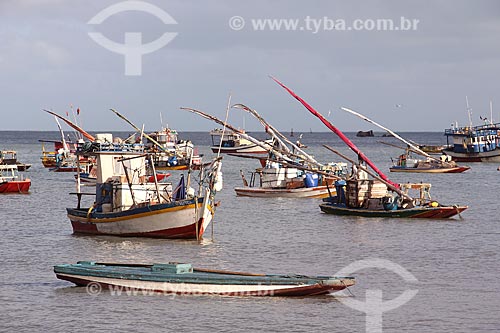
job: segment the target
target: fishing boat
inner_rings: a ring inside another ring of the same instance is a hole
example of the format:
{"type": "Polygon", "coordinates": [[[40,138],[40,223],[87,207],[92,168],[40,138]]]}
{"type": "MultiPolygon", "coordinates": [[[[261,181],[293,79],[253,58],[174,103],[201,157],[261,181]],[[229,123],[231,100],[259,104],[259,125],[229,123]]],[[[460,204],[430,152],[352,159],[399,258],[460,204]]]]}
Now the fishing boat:
{"type": "Polygon", "coordinates": [[[0,165],[16,165],[18,170],[22,172],[28,170],[31,166],[31,164],[21,163],[21,162],[17,160],[17,152],[12,150],[7,150],[3,151],[0,151],[0,165]]]}
{"type": "Polygon", "coordinates": [[[345,163],[333,163],[320,171],[307,168],[300,164],[295,167],[292,165],[267,160],[265,167],[257,169],[251,173],[250,182],[247,181],[242,171],[240,171],[244,186],[234,188],[235,192],[239,196],[268,198],[273,197],[298,198],[324,198],[335,194],[334,181],[344,174],[347,164],[345,163]]]}
{"type": "Polygon", "coordinates": [[[352,114],[386,131],[394,137],[406,144],[406,148],[402,148],[398,146],[383,142],[381,143],[399,148],[405,150],[405,153],[400,155],[394,164],[390,169],[391,172],[404,172],[427,173],[460,173],[471,169],[467,166],[458,166],[454,161],[448,160],[444,154],[441,158],[436,158],[423,151],[413,143],[405,139],[391,130],[357,112],[341,106],[341,110],[352,114]],[[425,157],[425,160],[413,158],[413,153],[421,155],[425,157]]]}
{"type": "Polygon", "coordinates": [[[274,275],[195,268],[191,264],[177,263],[132,264],[99,263],[88,261],[80,261],[75,264],[54,265],[54,271],[58,279],[68,281],[78,286],[88,286],[92,285],[99,288],[99,292],[107,289],[111,292],[119,290],[132,292],[137,291],[144,291],[165,294],[190,295],[250,296],[313,296],[327,294],[345,289],[355,284],[355,279],[351,277],[319,276],[310,276],[291,274],[274,275]]]}
{"type": "Polygon", "coordinates": [[[42,144],[42,164],[52,172],[84,172],[86,165],[92,163],[87,158],[81,157],[77,157],[75,153],[77,143],[67,141],[65,137],[64,132],[58,119],[61,119],[80,133],[84,133],[84,135],[79,137],[78,141],[83,142],[83,136],[94,141],[94,137],[87,133],[78,126],[65,118],[49,110],[43,110],[52,115],[53,115],[59,130],[61,138],[61,140],[39,140],[42,144]],[[54,151],[46,152],[43,143],[52,142],[54,145],[54,151]]]}
{"type": "MultiPolygon", "coordinates": [[[[141,135],[137,142],[141,144],[144,136],[146,139],[145,151],[151,154],[155,168],[161,170],[187,170],[190,168],[199,168],[202,163],[202,158],[195,149],[193,143],[189,140],[179,140],[177,131],[168,127],[161,127],[161,130],[153,132],[149,134],[144,133],[144,129],[139,128],[122,114],[114,109],[109,109],[115,114],[134,128],[141,135]]],[[[160,123],[163,124],[162,120],[160,115],[160,123]]],[[[135,134],[130,139],[135,137],[135,134]]]]}
{"type": "Polygon", "coordinates": [[[444,149],[443,153],[450,156],[454,161],[465,162],[500,162],[500,123],[494,123],[493,118],[493,106],[490,100],[490,118],[479,116],[484,123],[483,125],[473,126],[472,119],[472,110],[466,95],[466,103],[469,122],[469,126],[459,126],[457,121],[451,128],[445,130],[445,134],[449,148],[444,149]]]}
{"type": "Polygon", "coordinates": [[[152,153],[155,168],[159,170],[187,170],[190,166],[194,168],[200,167],[202,163],[202,157],[197,152],[193,144],[190,140],[179,140],[177,131],[167,127],[153,133],[149,133],[146,137],[146,148],[147,152],[152,153]]]}
{"type": "MultiPolygon", "coordinates": [[[[254,110],[242,104],[234,104],[233,108],[241,109],[252,114],[265,128],[267,133],[273,138],[267,143],[262,142],[243,132],[239,133],[245,140],[259,147],[267,153],[267,157],[255,156],[240,154],[229,154],[242,158],[258,159],[262,166],[251,173],[250,182],[246,180],[244,173],[240,170],[243,183],[243,187],[236,187],[235,191],[238,196],[257,197],[320,198],[330,195],[328,184],[332,184],[334,180],[339,178],[339,174],[342,173],[342,164],[333,164],[325,165],[318,162],[276,129],[254,110]]],[[[201,116],[227,128],[233,132],[237,131],[234,126],[202,111],[190,108],[180,108],[201,116]]]]}
{"type": "Polygon", "coordinates": [[[304,146],[300,142],[302,135],[301,133],[295,144],[263,118],[257,111],[243,104],[236,104],[231,107],[246,111],[257,119],[271,137],[273,143],[272,150],[267,146],[261,147],[269,151],[266,159],[259,158],[262,167],[251,173],[249,184],[240,169],[244,187],[235,187],[235,191],[238,196],[259,197],[315,198],[323,198],[329,196],[334,189],[329,187],[337,179],[344,174],[347,164],[343,163],[331,163],[327,165],[320,163],[303,150],[304,146]]]}
{"type": "Polygon", "coordinates": [[[454,161],[463,162],[500,162],[500,123],[489,123],[484,125],[474,126],[466,126],[462,127],[456,126],[445,130],[445,135],[450,148],[443,149],[443,153],[450,156],[454,161]]]}
{"type": "Polygon", "coordinates": [[[18,173],[17,165],[0,165],[0,193],[20,193],[24,194],[28,193],[31,185],[31,180],[18,173]]]}
{"type": "Polygon", "coordinates": [[[181,174],[178,185],[174,188],[170,182],[159,182],[150,155],[144,153],[144,146],[140,144],[113,143],[109,140],[98,140],[78,146],[77,155],[95,157],[97,175],[95,192],[83,193],[80,186],[80,178],[77,179],[77,192],[78,203],[76,208],[67,208],[67,214],[71,222],[74,233],[101,235],[152,237],[165,238],[191,238],[200,239],[212,220],[216,210],[215,194],[222,187],[221,158],[216,159],[204,170],[200,170],[200,187],[197,191],[191,187],[191,171],[187,174],[187,182],[181,174]],[[81,208],[81,201],[84,195],[92,196],[94,204],[81,208]],[[148,177],[152,174],[153,178],[148,177]]]}
{"type": "Polygon", "coordinates": [[[447,145],[434,145],[424,144],[420,144],[419,143],[418,148],[425,152],[429,154],[435,154],[439,155],[442,154],[443,150],[449,148],[451,148],[447,145]]]}
{"type": "MultiPolygon", "coordinates": [[[[246,132],[237,130],[231,131],[225,131],[222,129],[215,129],[209,132],[212,140],[212,144],[211,148],[212,152],[216,153],[220,151],[220,153],[243,154],[266,154],[267,150],[255,143],[249,141],[242,136],[246,132]]],[[[273,145],[272,140],[266,140],[261,142],[266,145],[273,145]]]]}
{"type": "Polygon", "coordinates": [[[400,155],[394,163],[389,169],[392,172],[401,172],[424,173],[461,173],[470,169],[470,166],[459,166],[453,161],[452,161],[450,156],[441,155],[440,162],[435,161],[437,160],[427,158],[425,160],[413,158],[412,151],[408,149],[408,151],[400,155]]]}
{"type": "Polygon", "coordinates": [[[61,141],[53,140],[37,140],[42,143],[42,155],[40,158],[42,162],[42,165],[46,168],[52,168],[56,166],[56,159],[57,151],[62,148],[63,148],[63,144],[61,141]],[[51,150],[46,150],[45,145],[45,143],[52,143],[55,149],[51,150]]]}
{"type": "Polygon", "coordinates": [[[356,154],[358,159],[357,163],[327,145],[323,146],[353,164],[352,172],[347,181],[343,180],[336,181],[336,195],[330,197],[319,207],[324,213],[339,215],[347,215],[367,217],[382,217],[399,218],[403,217],[422,218],[450,218],[466,210],[468,206],[450,205],[443,205],[429,197],[430,184],[399,184],[392,181],[349,139],[319,112],[285,85],[276,79],[271,78],[302,104],[307,110],[318,118],[333,132],[356,154]],[[418,188],[420,196],[415,198],[409,195],[408,190],[418,188]],[[368,166],[373,170],[369,171],[368,166]]]}
{"type": "Polygon", "coordinates": [[[431,184],[425,183],[411,183],[401,184],[402,196],[393,195],[385,183],[376,179],[355,178],[344,181],[337,181],[335,184],[337,195],[324,199],[324,203],[320,204],[321,211],[328,214],[367,217],[408,218],[430,218],[434,219],[443,218],[450,218],[464,211],[468,207],[455,205],[451,206],[444,206],[433,200],[430,195],[431,184]],[[415,189],[419,191],[419,195],[416,199],[409,196],[408,189],[415,189]]]}

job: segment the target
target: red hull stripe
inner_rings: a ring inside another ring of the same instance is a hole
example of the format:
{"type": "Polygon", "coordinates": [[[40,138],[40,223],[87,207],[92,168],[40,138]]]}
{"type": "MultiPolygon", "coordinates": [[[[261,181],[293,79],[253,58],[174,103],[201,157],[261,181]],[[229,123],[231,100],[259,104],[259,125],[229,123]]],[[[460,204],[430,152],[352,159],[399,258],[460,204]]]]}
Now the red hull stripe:
{"type": "Polygon", "coordinates": [[[192,239],[196,238],[196,223],[191,224],[186,226],[166,229],[140,233],[119,233],[121,234],[100,232],[97,227],[96,223],[85,223],[77,221],[71,220],[72,227],[75,234],[82,234],[105,235],[117,236],[126,237],[146,237],[161,238],[184,239],[192,239]]]}

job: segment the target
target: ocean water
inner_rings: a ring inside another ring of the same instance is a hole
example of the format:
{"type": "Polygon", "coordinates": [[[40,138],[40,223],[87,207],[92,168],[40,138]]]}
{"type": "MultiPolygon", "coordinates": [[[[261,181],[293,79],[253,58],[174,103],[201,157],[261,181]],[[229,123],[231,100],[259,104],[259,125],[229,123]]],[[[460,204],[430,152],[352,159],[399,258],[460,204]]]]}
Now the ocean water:
{"type": "MultiPolygon", "coordinates": [[[[201,242],[189,241],[73,235],[64,208],[76,206],[76,199],[67,193],[74,191],[73,175],[50,173],[40,164],[41,139],[58,139],[57,132],[0,132],[0,149],[17,149],[19,161],[34,164],[26,175],[32,179],[31,195],[0,195],[0,255],[2,266],[0,273],[0,297],[1,303],[0,332],[54,332],[71,331],[94,332],[108,331],[135,332],[191,331],[218,332],[278,331],[283,332],[366,332],[367,313],[343,305],[345,299],[367,302],[366,294],[377,289],[382,295],[382,308],[407,290],[419,290],[407,303],[381,314],[383,332],[499,332],[500,282],[500,261],[499,200],[500,173],[495,164],[471,164],[472,169],[462,174],[389,174],[390,158],[400,154],[399,149],[379,144],[379,140],[397,144],[394,138],[356,138],[352,132],[348,136],[395,182],[432,182],[432,197],[445,204],[462,204],[470,206],[459,219],[440,220],[372,219],[330,216],[319,212],[319,199],[248,198],[236,197],[233,187],[241,185],[239,170],[250,171],[258,166],[256,161],[225,156],[223,163],[224,188],[216,197],[222,202],[216,213],[213,230],[209,229],[201,242]],[[74,263],[79,260],[152,263],[173,261],[188,262],[198,267],[256,272],[332,275],[349,265],[366,259],[373,266],[380,262],[397,264],[418,280],[409,282],[387,267],[365,267],[353,273],[357,280],[349,293],[309,298],[269,298],[145,295],[112,295],[108,292],[90,296],[84,289],[56,279],[52,269],[53,264],[74,263]]],[[[306,133],[301,141],[309,146],[308,151],[322,162],[341,160],[323,147],[327,143],[350,156],[354,157],[332,133],[306,133]]],[[[181,137],[191,139],[206,157],[213,156],[209,149],[210,138],[207,132],[180,133],[181,137]]],[[[446,143],[442,133],[404,133],[405,137],[426,144],[446,143]]],[[[264,138],[264,133],[256,133],[257,137],[264,138]]],[[[115,133],[123,137],[128,133],[115,133]]]]}

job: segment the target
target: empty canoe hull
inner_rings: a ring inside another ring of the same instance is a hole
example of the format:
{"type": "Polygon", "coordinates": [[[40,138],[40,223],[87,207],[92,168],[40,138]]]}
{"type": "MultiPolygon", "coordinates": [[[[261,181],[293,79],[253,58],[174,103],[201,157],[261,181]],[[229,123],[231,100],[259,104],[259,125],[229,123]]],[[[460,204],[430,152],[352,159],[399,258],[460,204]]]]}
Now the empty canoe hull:
{"type": "Polygon", "coordinates": [[[115,294],[119,292],[123,295],[137,295],[155,293],[186,295],[254,296],[310,296],[326,294],[344,289],[355,284],[354,277],[330,277],[326,276],[312,277],[291,274],[287,275],[270,275],[194,269],[186,273],[179,273],[155,271],[154,267],[159,264],[129,266],[122,264],[115,266],[109,264],[86,263],[85,264],[78,263],[74,265],[58,265],[53,268],[57,278],[71,282],[79,286],[91,286],[102,291],[108,291],[115,294]]]}

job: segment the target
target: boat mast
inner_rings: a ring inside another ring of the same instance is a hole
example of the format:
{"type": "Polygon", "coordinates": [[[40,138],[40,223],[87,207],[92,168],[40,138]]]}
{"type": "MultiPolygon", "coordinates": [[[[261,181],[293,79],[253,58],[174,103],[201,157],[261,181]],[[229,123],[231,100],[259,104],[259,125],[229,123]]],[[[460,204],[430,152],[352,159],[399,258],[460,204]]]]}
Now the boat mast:
{"type": "Polygon", "coordinates": [[[358,155],[358,158],[362,160],[368,165],[385,181],[397,188],[399,188],[399,184],[395,183],[388,179],[388,177],[374,165],[374,164],[361,150],[339,130],[332,124],[322,115],[304,100],[287,87],[282,83],[275,78],[271,77],[274,81],[284,88],[288,93],[296,99],[310,112],[321,120],[325,125],[327,127],[339,137],[352,151],[358,155]]]}
{"type": "Polygon", "coordinates": [[[492,126],[494,124],[493,117],[493,113],[492,102],[490,99],[490,122],[492,126]]]}
{"type": "Polygon", "coordinates": [[[469,123],[470,128],[472,128],[472,117],[471,119],[472,110],[469,105],[468,98],[466,95],[466,106],[468,115],[469,123]]]}
{"type": "Polygon", "coordinates": [[[158,181],[153,159],[151,154],[148,154],[147,157],[150,164],[154,179],[155,186],[157,197],[158,203],[161,203],[161,199],[158,181]]]}
{"type": "Polygon", "coordinates": [[[61,137],[63,146],[65,153],[68,152],[68,154],[70,150],[69,146],[68,146],[64,136],[64,133],[60,124],[57,118],[58,117],[54,117],[56,122],[59,129],[59,130],[61,137]]]}
{"type": "Polygon", "coordinates": [[[226,109],[226,114],[224,123],[220,140],[219,144],[219,148],[217,152],[217,159],[220,155],[220,153],[224,137],[225,132],[227,125],[228,118],[230,106],[231,96],[231,92],[228,97],[228,101],[226,109]]]}

